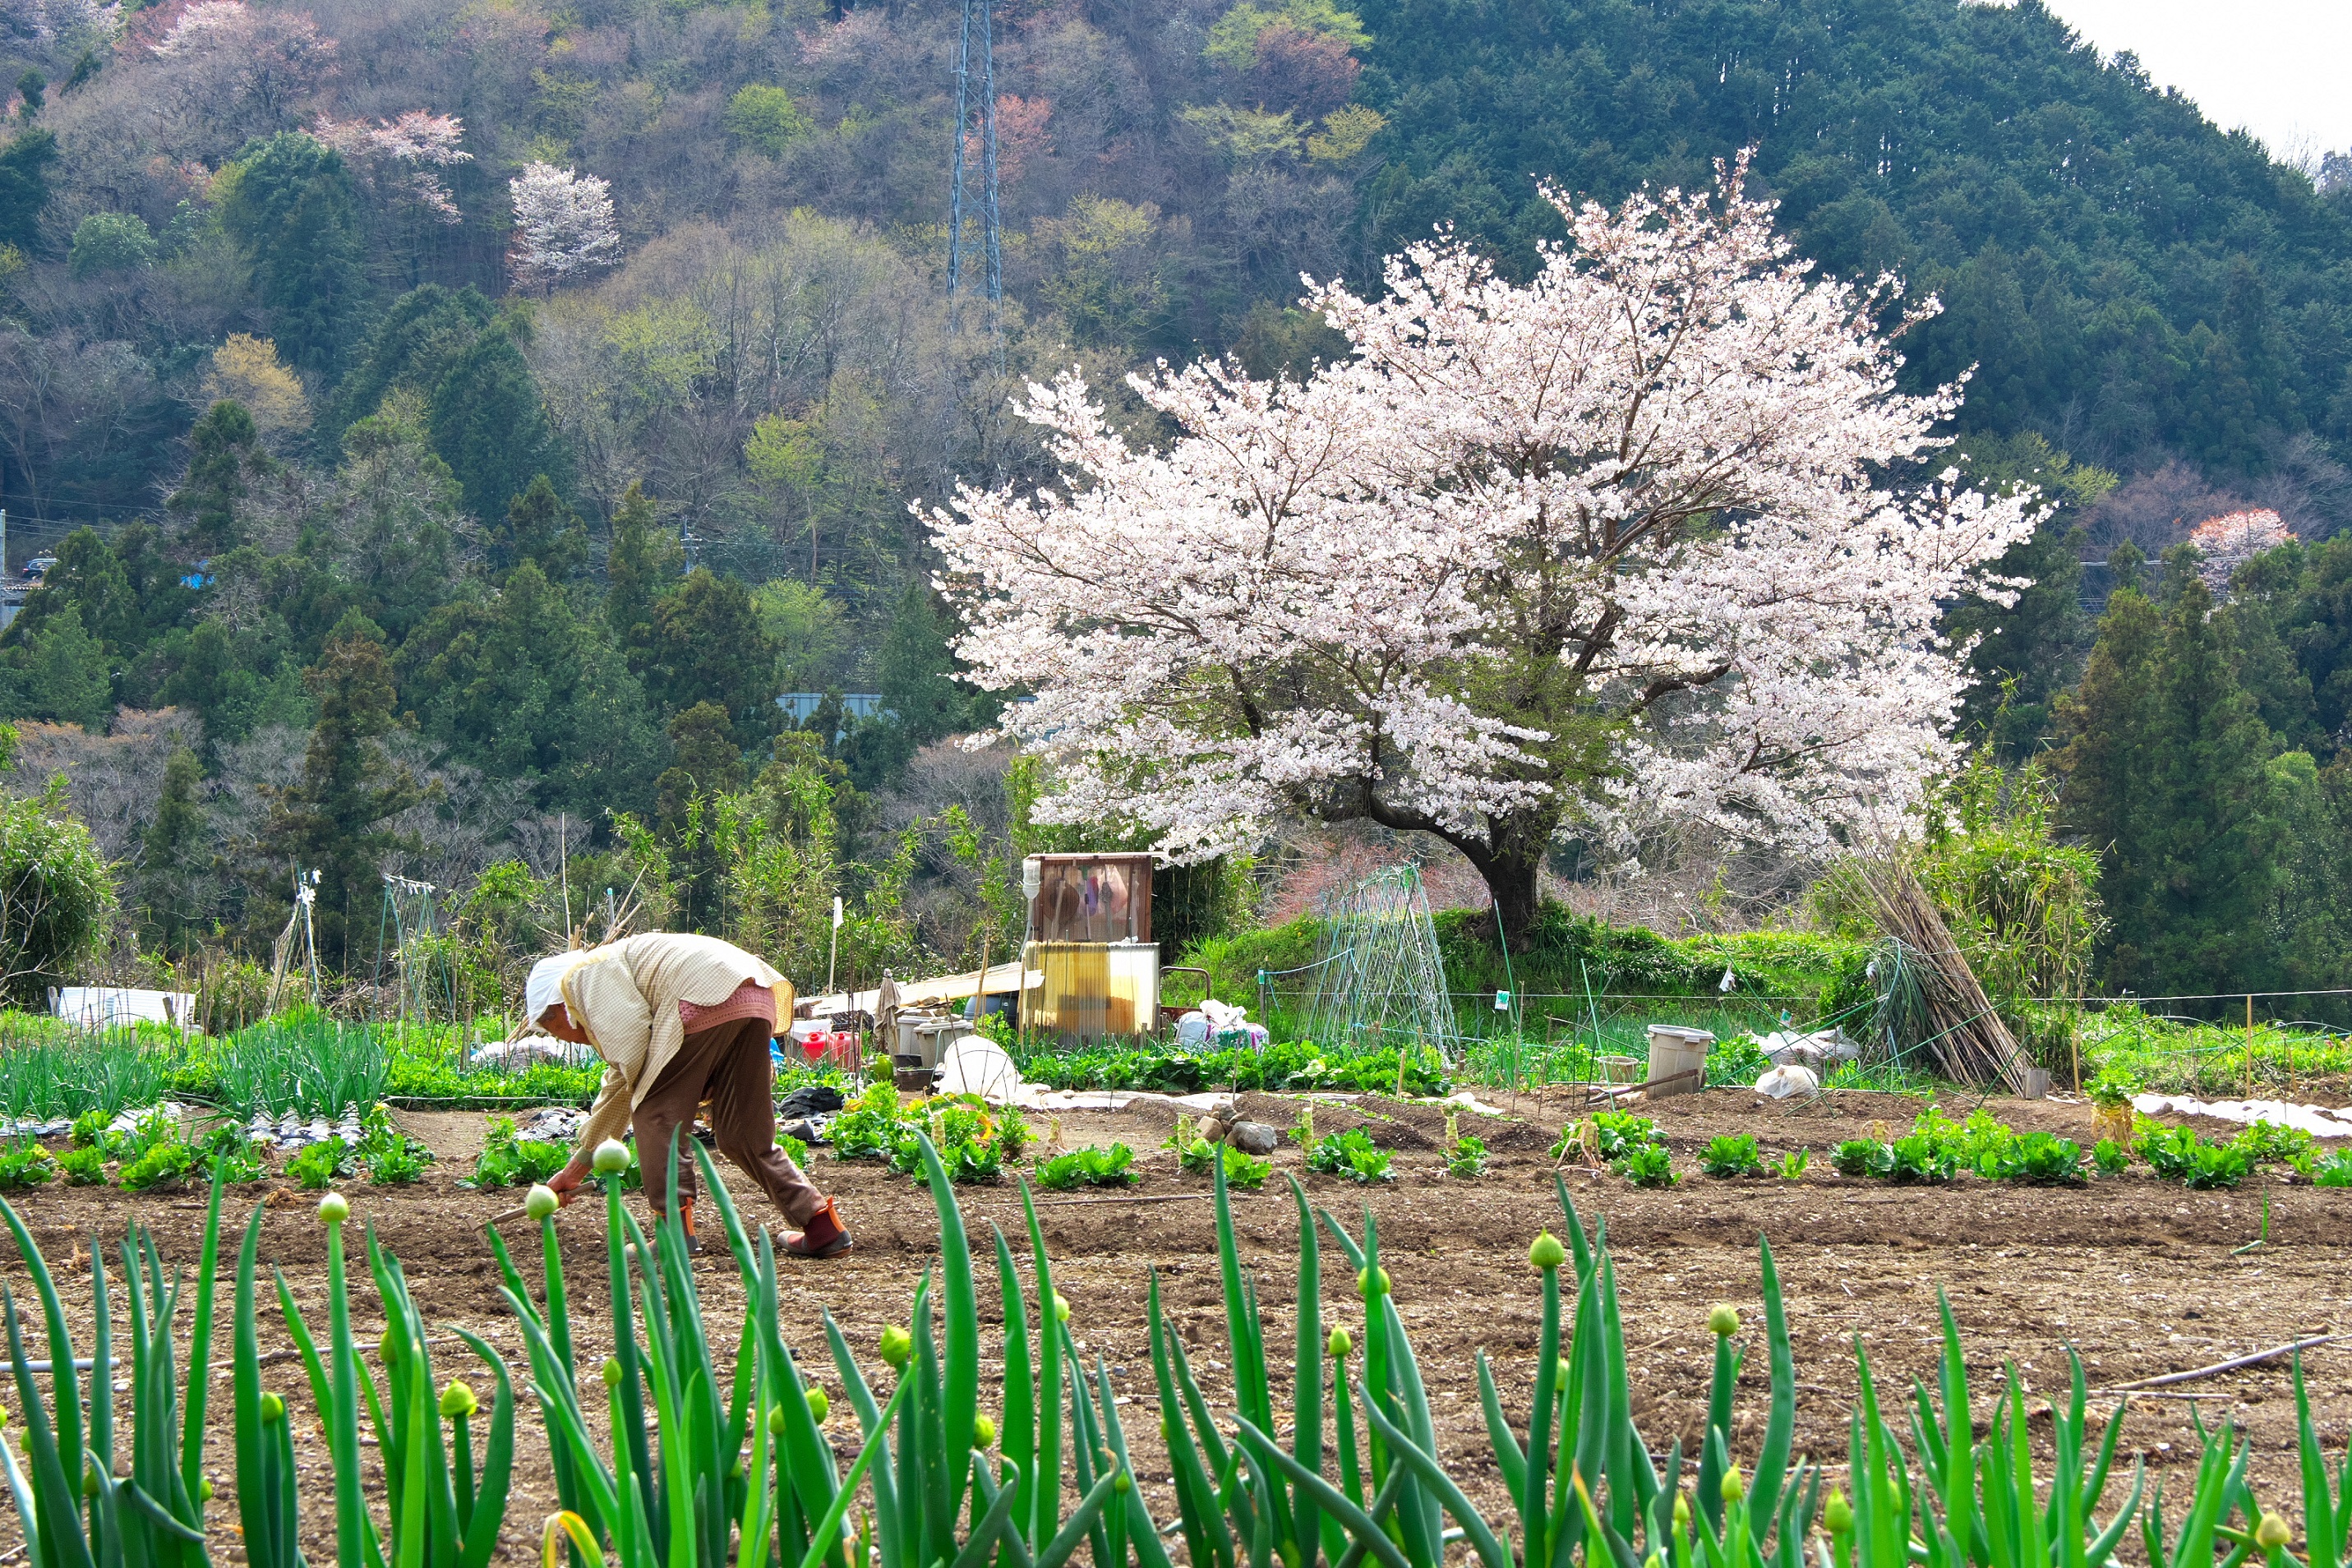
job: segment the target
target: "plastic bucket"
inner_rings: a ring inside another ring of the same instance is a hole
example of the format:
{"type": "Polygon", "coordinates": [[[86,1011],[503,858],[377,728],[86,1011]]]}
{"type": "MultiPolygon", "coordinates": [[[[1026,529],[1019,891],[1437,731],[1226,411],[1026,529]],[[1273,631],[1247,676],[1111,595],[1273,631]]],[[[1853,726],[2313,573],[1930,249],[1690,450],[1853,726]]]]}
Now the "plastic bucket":
{"type": "Polygon", "coordinates": [[[1715,1037],[1710,1031],[1684,1026],[1651,1025],[1648,1030],[1648,1083],[1658,1086],[1645,1090],[1646,1099],[1696,1092],[1704,1088],[1705,1066],[1708,1050],[1715,1037]]]}

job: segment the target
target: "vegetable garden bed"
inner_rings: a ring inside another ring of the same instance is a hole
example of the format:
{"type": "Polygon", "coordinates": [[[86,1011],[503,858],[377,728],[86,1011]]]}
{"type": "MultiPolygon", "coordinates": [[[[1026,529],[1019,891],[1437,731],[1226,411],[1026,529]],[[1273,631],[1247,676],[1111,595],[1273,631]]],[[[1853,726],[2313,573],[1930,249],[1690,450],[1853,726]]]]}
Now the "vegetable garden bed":
{"type": "MultiPolygon", "coordinates": [[[[1798,1180],[1686,1178],[1673,1191],[1639,1190],[1605,1170],[1567,1177],[1588,1227],[1604,1222],[1615,1259],[1632,1413],[1660,1461],[1676,1436],[1690,1453],[1704,1426],[1713,1350],[1706,1319],[1718,1299],[1738,1307],[1752,1369],[1768,1363],[1754,1236],[1773,1238],[1794,1357],[1791,1450],[1843,1462],[1857,1333],[1890,1405],[1913,1372],[1933,1378],[1941,1349],[1935,1289],[1949,1288],[1979,1399],[1994,1392],[2001,1359],[2017,1362],[2030,1409],[2064,1381],[2063,1345],[2080,1346],[2093,1387],[2177,1371],[2303,1336],[2345,1311],[2340,1261],[2352,1232],[2346,1195],[2300,1185],[2269,1189],[2269,1241],[2250,1254],[2266,1206],[2253,1191],[2196,1192],[2143,1172],[2065,1193],[1970,1176],[1935,1189],[1838,1176],[1822,1159],[1798,1180]]],[[[1427,1394],[1432,1443],[1487,1520],[1507,1523],[1515,1508],[1490,1460],[1474,1352],[1488,1352],[1510,1417],[1522,1423],[1542,1327],[1540,1280],[1527,1266],[1529,1238],[1564,1225],[1552,1178],[1556,1120],[1479,1124],[1492,1145],[1482,1176],[1444,1174],[1434,1110],[1371,1101],[1364,1117],[1318,1107],[1322,1133],[1357,1126],[1391,1155],[1394,1180],[1368,1185],[1315,1171],[1286,1143],[1263,1192],[1234,1197],[1235,1260],[1255,1271],[1274,1399],[1286,1408],[1299,1222],[1287,1177],[1360,1242],[1370,1214],[1427,1394]]],[[[1176,1520],[1170,1458],[1157,1434],[1149,1271],[1216,1421],[1230,1435],[1234,1394],[1209,1174],[1189,1174],[1129,1117],[1065,1116],[1066,1146],[1134,1145],[1135,1186],[1038,1194],[1038,1221],[1079,1354],[1116,1396],[1142,1497],[1157,1522],[1176,1520]]],[[[457,1187],[472,1157],[452,1131],[484,1120],[451,1116],[423,1129],[441,1157],[414,1186],[348,1188],[352,1211],[402,1268],[442,1379],[463,1374],[481,1401],[476,1440],[484,1440],[494,1388],[457,1330],[480,1336],[517,1384],[513,1493],[496,1550],[502,1561],[532,1559],[556,1497],[522,1334],[476,1226],[514,1196],[457,1187]]],[[[918,1275],[938,1258],[941,1229],[923,1188],[881,1162],[819,1157],[814,1173],[852,1220],[859,1250],[835,1265],[779,1265],[775,1318],[834,1411],[824,1433],[845,1468],[856,1451],[856,1405],[826,1352],[826,1312],[883,1397],[893,1377],[875,1351],[885,1328],[905,1325],[918,1275]]],[[[159,1258],[194,1286],[205,1215],[201,1191],[138,1195],[52,1187],[10,1195],[58,1273],[61,1307],[83,1355],[90,1348],[89,1270],[68,1262],[91,1226],[114,1239],[133,1218],[154,1226],[159,1258]]],[[[1660,1104],[1655,1116],[1675,1163],[1696,1173],[1700,1151],[1719,1135],[1758,1132],[1763,1158],[1909,1125],[1918,1106],[1867,1097],[1787,1119],[1756,1110],[1752,1096],[1718,1091],[1660,1104]]],[[[265,1266],[254,1332],[260,1385],[285,1399],[302,1489],[295,1531],[315,1563],[335,1556],[331,1479],[307,1379],[274,1308],[265,1266]]],[[[2252,1496],[2299,1519],[2294,1404],[2283,1363],[2200,1384],[2250,1433],[2252,1496]]],[[[601,1447],[610,1426],[594,1370],[611,1350],[604,1226],[595,1202],[554,1222],[570,1287],[574,1359],[586,1375],[585,1429],[601,1447]]],[[[979,1268],[984,1355],[980,1410],[1001,1421],[992,1223],[1002,1229],[1034,1314],[1021,1194],[1007,1183],[956,1188],[979,1268]]],[[[317,1332],[326,1332],[328,1264],[313,1197],[287,1192],[264,1210],[257,1245],[317,1332]]],[[[2186,1401],[2150,1400],[2129,1407],[2103,1522],[2121,1504],[2136,1454],[2167,1480],[2167,1511],[2178,1516],[2197,1450],[2186,1401]]],[[[219,1489],[205,1516],[216,1558],[236,1550],[229,1381],[218,1377],[199,1467],[219,1489]]],[[[722,1386],[730,1383],[744,1280],[722,1250],[691,1270],[722,1386]]],[[[1328,1230],[1319,1268],[1323,1319],[1364,1340],[1364,1304],[1328,1230]]],[[[2311,1352],[2317,1427],[2333,1446],[2348,1415],[2347,1351],[2311,1352]]],[[[386,1321],[350,1231],[354,1340],[373,1346],[386,1321]]],[[[2000,1106],[2028,1131],[2081,1134],[2088,1107],[2000,1106]]],[[[1733,1448],[1751,1475],[1765,1400],[1743,1387],[1733,1448]]],[[[225,1204],[229,1266],[245,1214],[285,1183],[233,1189],[225,1204]]],[[[230,1367],[230,1300],[225,1277],[213,1373],[230,1367]]],[[[381,1448],[363,1446],[361,1468],[382,1522],[381,1448]]],[[[516,1260],[538,1294],[537,1247],[517,1221],[516,1260]]],[[[0,1267],[22,1310],[37,1299],[13,1254],[0,1267]]],[[[2035,1415],[2025,1440],[2047,1472],[2049,1427],[2035,1415]]],[[[111,1250],[120,1355],[125,1281],[111,1250]]],[[[23,1453],[22,1417],[5,1430],[23,1453]]]]}

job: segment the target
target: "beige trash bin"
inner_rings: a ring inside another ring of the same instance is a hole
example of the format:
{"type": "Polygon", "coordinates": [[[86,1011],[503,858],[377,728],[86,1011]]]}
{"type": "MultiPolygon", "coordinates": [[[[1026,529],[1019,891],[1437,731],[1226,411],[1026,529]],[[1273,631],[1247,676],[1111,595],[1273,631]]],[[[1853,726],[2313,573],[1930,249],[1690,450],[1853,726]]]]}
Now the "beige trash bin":
{"type": "Polygon", "coordinates": [[[1710,1031],[1689,1026],[1654,1024],[1648,1027],[1648,1082],[1660,1086],[1645,1090],[1645,1098],[1654,1099],[1671,1095],[1696,1092],[1704,1088],[1704,1070],[1708,1049],[1716,1038],[1710,1031]],[[1671,1084],[1661,1080],[1685,1074],[1671,1084]]]}

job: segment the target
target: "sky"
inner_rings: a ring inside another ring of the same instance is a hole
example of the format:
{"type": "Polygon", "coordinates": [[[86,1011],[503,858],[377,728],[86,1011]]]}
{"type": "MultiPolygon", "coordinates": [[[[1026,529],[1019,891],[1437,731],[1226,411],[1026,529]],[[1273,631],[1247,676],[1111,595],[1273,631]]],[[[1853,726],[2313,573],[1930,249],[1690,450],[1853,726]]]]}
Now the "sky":
{"type": "Polygon", "coordinates": [[[2106,54],[2126,49],[2136,53],[2156,85],[2179,88],[2221,129],[2248,128],[2280,159],[2298,162],[2326,150],[2352,151],[2352,0],[2044,0],[2051,9],[2106,54]]]}

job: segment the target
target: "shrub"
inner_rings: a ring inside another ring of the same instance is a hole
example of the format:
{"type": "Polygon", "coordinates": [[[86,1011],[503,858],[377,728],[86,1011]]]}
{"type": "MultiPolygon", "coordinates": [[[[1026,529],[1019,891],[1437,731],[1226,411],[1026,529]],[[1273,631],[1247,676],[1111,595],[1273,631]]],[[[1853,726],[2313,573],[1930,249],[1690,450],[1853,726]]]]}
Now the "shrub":
{"type": "Polygon", "coordinates": [[[45,1184],[53,1179],[57,1171],[56,1162],[45,1146],[36,1142],[19,1145],[0,1152],[0,1190],[12,1190],[45,1184]]]}
{"type": "Polygon", "coordinates": [[[1675,1185],[1679,1178],[1673,1169],[1668,1150],[1661,1144],[1648,1144],[1630,1151],[1615,1166],[1633,1184],[1643,1187],[1664,1188],[1675,1185]]]}
{"type": "Polygon", "coordinates": [[[71,1148],[58,1160],[58,1169],[69,1185],[104,1184],[105,1180],[105,1157],[102,1151],[93,1146],[71,1148]]]}
{"type": "Polygon", "coordinates": [[[0,795],[0,993],[28,1007],[45,1003],[47,987],[69,983],[84,964],[96,957],[117,900],[115,886],[87,827],[68,814],[61,802],[47,795],[29,800],[0,795]]]}
{"type": "Polygon", "coordinates": [[[1080,1186],[1127,1186],[1140,1180],[1131,1168],[1135,1152],[1122,1142],[1115,1142],[1107,1148],[1091,1146],[1048,1158],[1036,1168],[1039,1184],[1052,1190],[1069,1190],[1080,1186]]]}
{"type": "Polygon", "coordinates": [[[2130,1157],[2127,1150],[2114,1140],[2102,1138],[2093,1150],[2093,1162],[2102,1174],[2112,1176],[2121,1175],[2128,1169],[2130,1157]]]}
{"type": "Polygon", "coordinates": [[[1712,1139],[1700,1156],[1701,1167],[1707,1175],[1723,1179],[1763,1174],[1766,1168],[1758,1150],[1757,1138],[1751,1134],[1725,1134],[1712,1139]]]}

